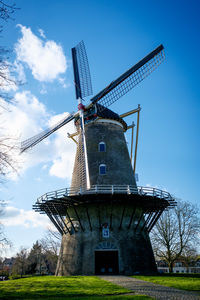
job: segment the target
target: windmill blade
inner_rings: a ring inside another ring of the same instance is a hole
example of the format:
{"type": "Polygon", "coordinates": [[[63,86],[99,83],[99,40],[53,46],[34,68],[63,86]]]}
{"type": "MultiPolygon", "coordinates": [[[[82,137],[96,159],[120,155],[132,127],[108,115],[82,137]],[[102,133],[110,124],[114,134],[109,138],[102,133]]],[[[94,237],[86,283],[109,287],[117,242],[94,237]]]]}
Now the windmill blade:
{"type": "Polygon", "coordinates": [[[21,143],[21,153],[34,146],[44,139],[46,138],[54,132],[58,130],[60,128],[68,123],[75,118],[76,115],[77,117],[77,113],[73,114],[72,113],[67,117],[66,117],[60,121],[56,124],[52,126],[44,131],[26,140],[21,143]]]}
{"type": "Polygon", "coordinates": [[[114,81],[112,82],[104,89],[91,99],[91,101],[93,104],[97,102],[101,104],[105,107],[109,106],[120,98],[128,92],[138,84],[150,74],[154,70],[161,64],[165,57],[164,54],[164,49],[163,45],[161,45],[158,47],[131,68],[114,81]]]}
{"type": "Polygon", "coordinates": [[[81,99],[92,94],[92,88],[91,79],[88,61],[84,43],[82,40],[77,46],[71,49],[72,51],[72,55],[74,74],[74,80],[75,84],[76,98],[81,98],[81,99]]]}

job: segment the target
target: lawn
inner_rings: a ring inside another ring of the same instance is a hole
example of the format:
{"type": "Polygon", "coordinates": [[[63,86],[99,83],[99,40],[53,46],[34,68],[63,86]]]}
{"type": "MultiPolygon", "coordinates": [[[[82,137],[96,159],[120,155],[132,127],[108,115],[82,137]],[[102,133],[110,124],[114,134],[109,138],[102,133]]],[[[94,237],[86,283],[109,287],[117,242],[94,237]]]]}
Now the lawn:
{"type": "Polygon", "coordinates": [[[57,300],[67,299],[78,300],[78,299],[85,300],[98,300],[103,299],[118,300],[129,299],[142,300],[153,299],[147,296],[133,295],[125,295],[127,294],[133,292],[122,287],[118,286],[94,276],[80,276],[62,277],[46,276],[37,277],[25,278],[0,282],[0,300],[7,299],[22,299],[26,300],[35,299],[50,300],[48,299],[57,300]]]}
{"type": "Polygon", "coordinates": [[[139,276],[141,275],[134,276],[132,277],[137,278],[143,280],[152,282],[156,284],[164,285],[165,286],[172,287],[183,290],[192,291],[196,291],[200,292],[200,274],[163,274],[159,276],[139,276]]]}

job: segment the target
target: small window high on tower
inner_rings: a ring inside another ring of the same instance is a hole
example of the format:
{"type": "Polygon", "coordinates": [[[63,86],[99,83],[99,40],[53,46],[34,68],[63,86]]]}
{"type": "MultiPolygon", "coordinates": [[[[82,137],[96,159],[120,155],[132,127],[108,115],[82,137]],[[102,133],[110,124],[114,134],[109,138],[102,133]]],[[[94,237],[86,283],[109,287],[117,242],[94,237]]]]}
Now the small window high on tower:
{"type": "Polygon", "coordinates": [[[99,145],[99,152],[106,152],[106,144],[104,142],[100,142],[99,145]]]}
{"type": "Polygon", "coordinates": [[[104,164],[100,164],[99,169],[99,174],[101,175],[105,175],[106,173],[106,165],[104,164]]]}

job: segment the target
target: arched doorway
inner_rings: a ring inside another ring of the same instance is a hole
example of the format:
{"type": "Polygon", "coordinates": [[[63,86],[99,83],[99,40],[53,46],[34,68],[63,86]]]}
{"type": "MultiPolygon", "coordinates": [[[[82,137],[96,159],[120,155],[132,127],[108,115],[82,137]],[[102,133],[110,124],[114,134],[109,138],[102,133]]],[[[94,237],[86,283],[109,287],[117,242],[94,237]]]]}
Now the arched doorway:
{"type": "Polygon", "coordinates": [[[115,275],[119,274],[119,264],[118,251],[116,247],[116,246],[111,243],[107,242],[105,242],[98,245],[95,250],[95,274],[100,275],[115,275]]]}

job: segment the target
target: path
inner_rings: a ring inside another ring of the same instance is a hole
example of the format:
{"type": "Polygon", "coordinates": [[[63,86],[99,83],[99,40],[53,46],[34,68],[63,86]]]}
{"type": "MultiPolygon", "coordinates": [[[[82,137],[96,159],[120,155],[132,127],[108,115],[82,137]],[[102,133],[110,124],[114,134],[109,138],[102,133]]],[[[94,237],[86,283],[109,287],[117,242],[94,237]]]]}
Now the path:
{"type": "Polygon", "coordinates": [[[164,286],[145,281],[130,277],[126,276],[122,276],[121,275],[117,276],[98,276],[101,278],[108,281],[134,291],[136,295],[137,294],[141,294],[153,297],[156,299],[161,300],[200,300],[200,296],[193,292],[186,291],[164,286]]]}

